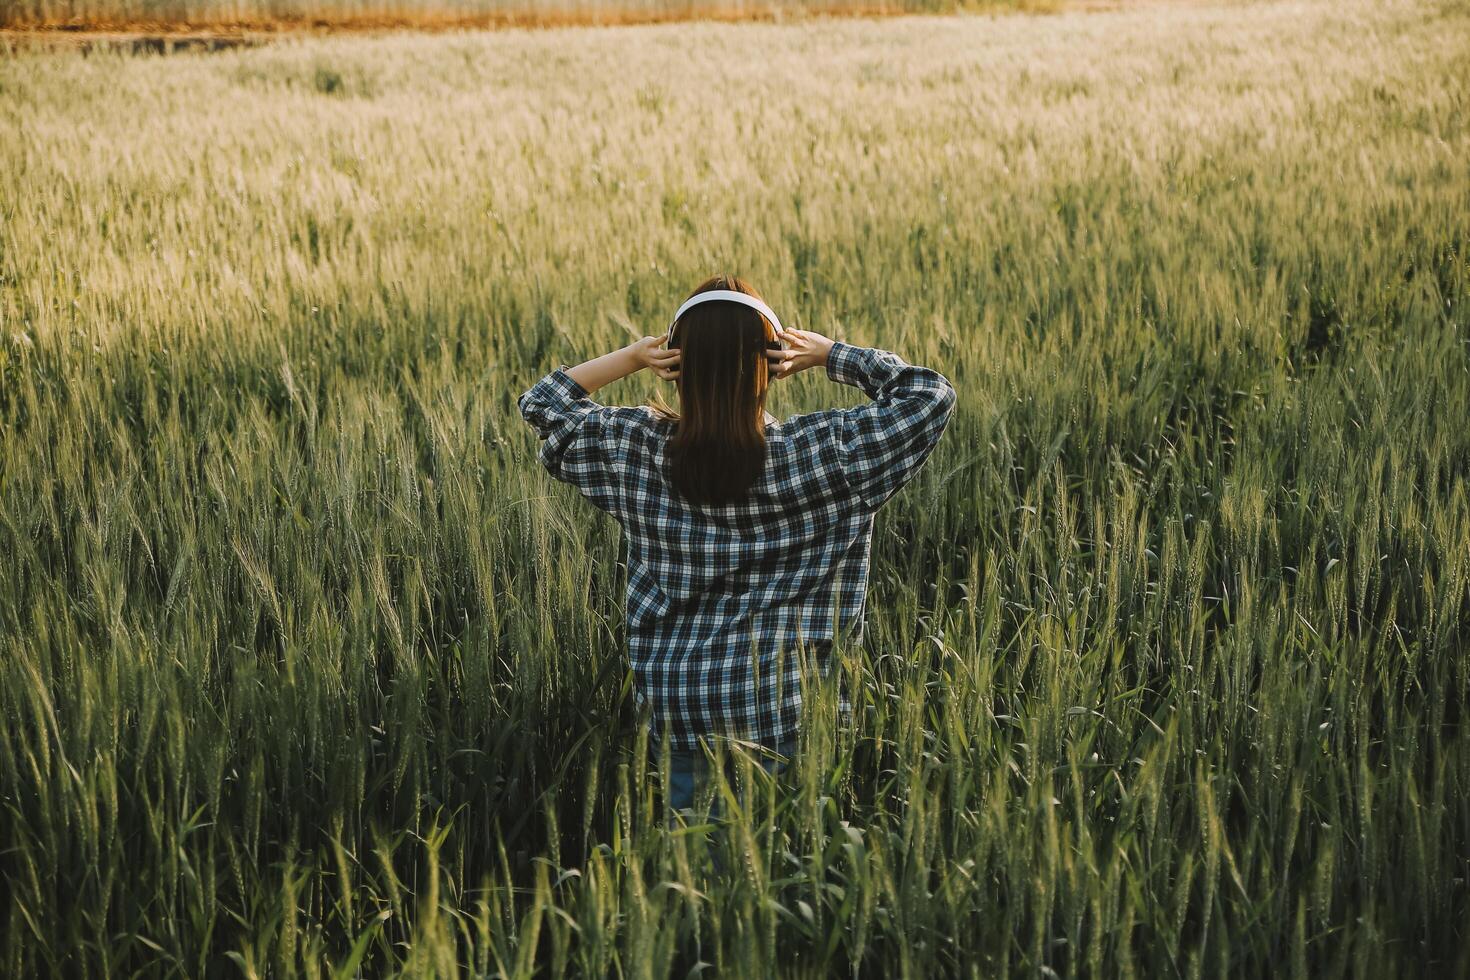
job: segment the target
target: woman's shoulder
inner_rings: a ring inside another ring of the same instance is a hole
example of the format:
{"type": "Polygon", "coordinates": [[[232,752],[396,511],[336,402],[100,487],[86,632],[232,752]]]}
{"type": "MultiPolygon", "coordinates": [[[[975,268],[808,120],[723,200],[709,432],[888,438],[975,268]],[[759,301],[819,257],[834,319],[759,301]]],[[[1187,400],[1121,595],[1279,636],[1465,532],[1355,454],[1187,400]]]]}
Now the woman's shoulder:
{"type": "Polygon", "coordinates": [[[841,409],[825,409],[806,413],[790,415],[778,423],[776,430],[790,438],[801,438],[820,437],[831,431],[832,427],[841,417],[841,409]]]}
{"type": "Polygon", "coordinates": [[[605,406],[603,410],[607,418],[616,424],[639,426],[649,426],[657,424],[664,416],[653,407],[646,405],[636,405],[634,406],[605,406]]]}
{"type": "Polygon", "coordinates": [[[607,419],[614,431],[629,441],[636,441],[640,438],[649,438],[666,434],[672,430],[674,421],[654,407],[646,405],[616,406],[607,409],[607,419]]]}
{"type": "Polygon", "coordinates": [[[789,415],[765,429],[768,452],[778,463],[803,468],[818,466],[823,457],[831,455],[841,428],[836,423],[838,418],[831,409],[813,412],[789,415]]]}

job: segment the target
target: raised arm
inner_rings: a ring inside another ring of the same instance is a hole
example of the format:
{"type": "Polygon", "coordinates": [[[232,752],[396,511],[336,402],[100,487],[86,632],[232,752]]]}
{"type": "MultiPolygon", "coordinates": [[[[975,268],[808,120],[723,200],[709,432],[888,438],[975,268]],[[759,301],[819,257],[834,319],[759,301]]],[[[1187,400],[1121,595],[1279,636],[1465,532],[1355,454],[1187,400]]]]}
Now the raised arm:
{"type": "Polygon", "coordinates": [[[542,441],[537,458],[553,478],[576,486],[587,499],[602,510],[617,514],[618,494],[610,444],[618,438],[620,417],[639,410],[599,404],[590,397],[593,391],[648,366],[666,380],[677,375],[678,351],[661,350],[661,337],[648,337],[615,351],[597,357],[570,368],[560,364],[519,396],[517,404],[522,417],[534,428],[542,441]]]}
{"type": "Polygon", "coordinates": [[[664,338],[648,336],[631,343],[620,349],[598,356],[566,370],[568,375],[589,394],[610,383],[648,367],[666,381],[676,378],[681,350],[662,348],[664,338]]]}
{"type": "Polygon", "coordinates": [[[823,365],[830,380],[861,388],[872,400],[871,404],[835,411],[839,423],[835,428],[838,455],[846,482],[864,508],[875,511],[909,480],[932,451],[951,416],[957,394],[948,380],[937,371],[908,363],[892,352],[833,341],[808,331],[788,331],[788,351],[772,352],[773,361],[782,362],[776,377],[786,377],[806,368],[823,365]]]}

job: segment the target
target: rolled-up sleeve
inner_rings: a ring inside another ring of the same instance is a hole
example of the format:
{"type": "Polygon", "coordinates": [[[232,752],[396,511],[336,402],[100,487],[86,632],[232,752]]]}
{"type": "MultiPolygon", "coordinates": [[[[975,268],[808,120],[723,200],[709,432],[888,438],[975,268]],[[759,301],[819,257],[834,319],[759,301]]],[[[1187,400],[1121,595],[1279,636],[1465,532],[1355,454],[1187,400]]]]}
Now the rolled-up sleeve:
{"type": "Polygon", "coordinates": [[[838,341],[833,344],[826,363],[829,379],[860,388],[873,400],[870,404],[839,411],[838,454],[845,478],[863,507],[875,511],[913,477],[935,446],[950,418],[957,396],[948,379],[933,369],[910,364],[894,353],[880,349],[860,347],[838,341]]]}
{"type": "Polygon", "coordinates": [[[522,417],[534,428],[542,442],[537,458],[553,478],[573,485],[595,506],[614,515],[619,494],[613,444],[618,437],[617,408],[600,404],[592,399],[586,389],[571,377],[565,365],[560,365],[519,396],[517,404],[522,417]]]}

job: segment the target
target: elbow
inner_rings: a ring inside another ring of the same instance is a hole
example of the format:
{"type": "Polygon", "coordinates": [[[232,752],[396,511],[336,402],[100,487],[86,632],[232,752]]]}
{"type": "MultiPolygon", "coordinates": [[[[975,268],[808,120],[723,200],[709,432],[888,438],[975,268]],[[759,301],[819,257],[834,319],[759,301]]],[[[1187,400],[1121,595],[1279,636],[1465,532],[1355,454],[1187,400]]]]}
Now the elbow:
{"type": "Polygon", "coordinates": [[[537,413],[535,401],[532,391],[528,390],[520,395],[517,400],[517,408],[519,413],[523,420],[534,425],[537,413]]]}
{"type": "Polygon", "coordinates": [[[957,400],[957,392],[951,383],[941,375],[936,375],[937,382],[934,393],[934,397],[937,413],[943,417],[948,417],[952,412],[957,400]]]}

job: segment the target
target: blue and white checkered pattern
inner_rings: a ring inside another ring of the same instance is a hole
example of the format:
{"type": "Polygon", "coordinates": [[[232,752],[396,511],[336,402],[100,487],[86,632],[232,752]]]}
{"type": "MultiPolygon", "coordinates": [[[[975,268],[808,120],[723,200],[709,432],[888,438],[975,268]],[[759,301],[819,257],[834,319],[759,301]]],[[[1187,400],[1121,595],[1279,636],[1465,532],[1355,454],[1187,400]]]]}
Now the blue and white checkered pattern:
{"type": "MultiPolygon", "coordinates": [[[[797,415],[766,427],[767,455],[763,473],[744,500],[726,505],[694,505],[674,493],[666,477],[664,447],[675,424],[646,407],[603,406],[559,365],[519,397],[518,408],[543,441],[537,458],[555,479],[569,483],[623,526],[627,547],[626,623],[629,658],[635,674],[637,704],[650,706],[654,734],[676,748],[693,748],[702,734],[773,740],[797,730],[801,702],[798,651],[825,676],[834,635],[861,641],[873,514],[914,475],[935,446],[951,415],[956,396],[950,381],[934,370],[909,364],[892,352],[834,341],[826,365],[830,380],[859,387],[873,400],[867,405],[797,415]]],[[[839,709],[851,712],[845,690],[839,709]]]]}

